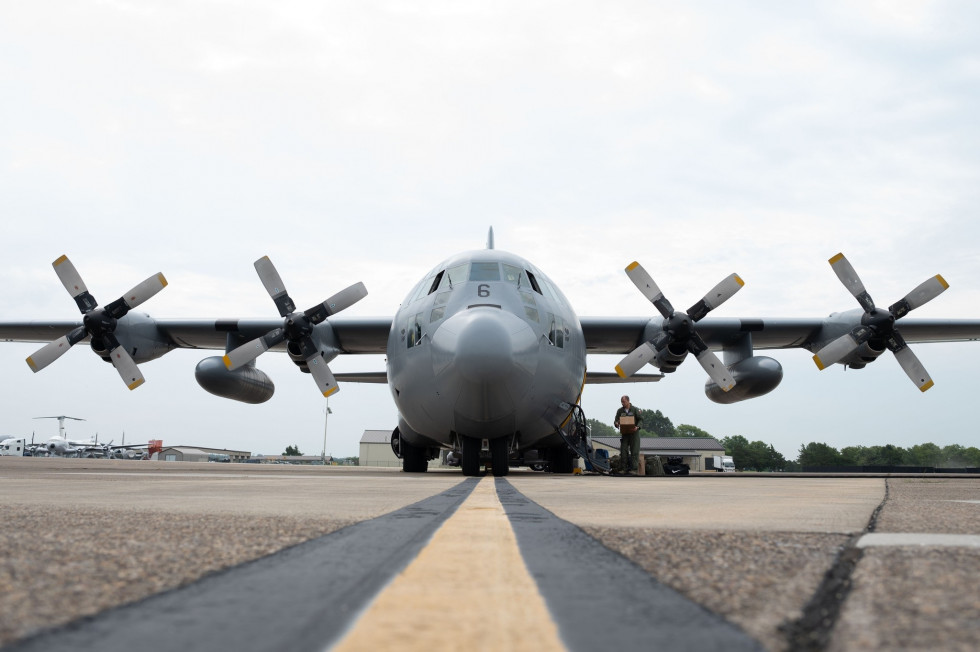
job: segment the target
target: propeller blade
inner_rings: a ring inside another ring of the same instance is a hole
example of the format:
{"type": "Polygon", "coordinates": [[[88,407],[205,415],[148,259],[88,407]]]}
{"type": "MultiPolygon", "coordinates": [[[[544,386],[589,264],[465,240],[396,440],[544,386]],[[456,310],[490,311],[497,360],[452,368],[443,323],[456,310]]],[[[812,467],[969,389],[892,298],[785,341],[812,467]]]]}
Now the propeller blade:
{"type": "Polygon", "coordinates": [[[866,312],[873,312],[875,308],[873,301],[853,267],[841,252],[828,260],[838,278],[851,294],[857,299],[859,303],[866,312]]]}
{"type": "Polygon", "coordinates": [[[328,397],[340,390],[337,382],[321,353],[318,352],[306,361],[311,374],[315,380],[319,389],[324,397],[328,397]]]}
{"type": "Polygon", "coordinates": [[[126,305],[131,309],[135,308],[154,296],[169,284],[162,273],[157,273],[140,283],[122,297],[126,305]]]}
{"type": "Polygon", "coordinates": [[[727,392],[735,386],[735,381],[728,372],[727,368],[715,354],[706,348],[696,356],[698,361],[706,372],[711,378],[723,391],[727,392]]]}
{"type": "Polygon", "coordinates": [[[688,310],[688,314],[694,322],[700,321],[705,316],[712,310],[718,307],[733,296],[744,286],[744,281],[735,273],[721,281],[696,304],[688,310]]]}
{"type": "Polygon", "coordinates": [[[931,388],[934,384],[928,373],[909,347],[904,346],[893,352],[903,370],[922,392],[924,392],[931,388]]]}
{"type": "Polygon", "coordinates": [[[110,358],[113,365],[129,389],[132,390],[138,387],[144,383],[144,379],[135,362],[123,346],[118,346],[110,352],[110,358]]]}
{"type": "Polygon", "coordinates": [[[96,308],[98,304],[96,300],[89,292],[79,273],[65,254],[52,263],[55,271],[65,288],[76,302],[81,313],[84,314],[96,308]]]}
{"type": "Polygon", "coordinates": [[[87,333],[84,327],[78,327],[69,333],[54,341],[49,343],[27,358],[26,361],[34,373],[36,373],[56,360],[69,350],[72,346],[85,338],[87,333]]]}
{"type": "Polygon", "coordinates": [[[622,378],[626,378],[631,376],[644,366],[653,360],[656,355],[656,351],[650,343],[644,343],[635,349],[620,362],[615,368],[616,373],[622,378]]]}
{"type": "Polygon", "coordinates": [[[941,275],[936,275],[922,283],[906,295],[903,299],[889,307],[889,311],[898,319],[902,317],[912,310],[920,307],[935,298],[950,286],[941,275]]]}
{"type": "Polygon", "coordinates": [[[271,260],[267,255],[254,262],[254,266],[262,282],[270,296],[275,302],[281,317],[285,317],[296,311],[295,304],[288,294],[281,278],[271,260]]]}
{"type": "Polygon", "coordinates": [[[157,273],[142,282],[118,299],[105,306],[103,310],[105,314],[114,319],[119,319],[125,316],[129,311],[151,298],[166,286],[167,282],[162,273],[157,273]]]}
{"type": "Polygon", "coordinates": [[[309,319],[311,323],[315,325],[320,323],[330,316],[344,310],[368,295],[366,288],[362,282],[358,282],[332,296],[323,303],[308,310],[304,313],[309,319]]]}
{"type": "Polygon", "coordinates": [[[628,276],[633,283],[658,310],[665,319],[669,318],[673,314],[674,310],[670,303],[663,294],[650,275],[638,262],[634,261],[624,269],[628,276]]]}
{"type": "Polygon", "coordinates": [[[264,335],[234,349],[223,356],[223,360],[226,367],[230,370],[234,370],[251,362],[264,352],[285,340],[285,330],[281,328],[277,328],[264,335]]]}
{"type": "Polygon", "coordinates": [[[870,328],[859,326],[850,332],[843,335],[821,348],[812,358],[821,371],[844,358],[856,349],[871,336],[870,328]]]}

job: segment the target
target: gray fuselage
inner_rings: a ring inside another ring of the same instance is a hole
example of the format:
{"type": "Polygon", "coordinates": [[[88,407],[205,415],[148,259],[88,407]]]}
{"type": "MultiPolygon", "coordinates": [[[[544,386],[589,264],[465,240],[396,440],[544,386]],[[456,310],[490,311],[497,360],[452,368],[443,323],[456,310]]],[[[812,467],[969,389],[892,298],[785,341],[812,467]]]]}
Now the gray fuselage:
{"type": "Polygon", "coordinates": [[[545,275],[527,261],[504,251],[491,249],[462,253],[443,262],[414,287],[397,312],[387,346],[389,386],[403,422],[402,436],[417,445],[451,445],[453,434],[482,439],[517,436],[518,448],[530,448],[554,435],[557,427],[567,419],[580,396],[586,369],[585,344],[581,326],[567,299],[545,275]]]}

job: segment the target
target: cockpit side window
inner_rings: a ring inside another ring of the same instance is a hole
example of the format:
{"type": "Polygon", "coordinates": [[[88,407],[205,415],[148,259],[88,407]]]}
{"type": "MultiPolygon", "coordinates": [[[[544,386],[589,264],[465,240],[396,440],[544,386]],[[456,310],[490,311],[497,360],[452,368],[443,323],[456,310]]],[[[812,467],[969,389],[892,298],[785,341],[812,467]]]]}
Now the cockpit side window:
{"type": "Polygon", "coordinates": [[[528,271],[527,276],[531,284],[532,289],[539,294],[543,294],[539,285],[536,278],[535,278],[534,274],[528,271]]]}
{"type": "Polygon", "coordinates": [[[466,281],[469,267],[469,263],[464,263],[448,269],[446,274],[443,278],[439,290],[449,290],[466,281]]]}
{"type": "Polygon", "coordinates": [[[437,290],[440,286],[442,282],[445,275],[445,270],[441,270],[435,277],[432,283],[429,287],[427,294],[431,294],[437,290]]]}
{"type": "Polygon", "coordinates": [[[422,342],[422,323],[421,325],[422,314],[420,313],[409,318],[407,326],[406,338],[407,348],[412,348],[421,344],[422,342]]]}
{"type": "Polygon", "coordinates": [[[558,348],[564,348],[566,336],[564,322],[562,317],[549,313],[550,326],[549,335],[549,340],[551,344],[558,348]]]}
{"type": "Polygon", "coordinates": [[[530,289],[531,285],[525,272],[521,268],[506,264],[502,264],[504,280],[516,286],[520,289],[530,289]]]}

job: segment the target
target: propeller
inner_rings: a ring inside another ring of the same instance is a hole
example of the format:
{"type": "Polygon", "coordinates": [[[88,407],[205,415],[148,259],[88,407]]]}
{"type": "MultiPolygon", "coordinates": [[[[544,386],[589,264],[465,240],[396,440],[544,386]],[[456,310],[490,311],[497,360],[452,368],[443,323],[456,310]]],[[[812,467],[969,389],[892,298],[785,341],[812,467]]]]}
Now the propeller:
{"type": "Polygon", "coordinates": [[[100,342],[113,365],[131,391],[143,383],[144,379],[132,357],[120,344],[114,333],[119,319],[166,287],[167,281],[161,272],[153,275],[137,285],[118,299],[99,309],[97,300],[91,295],[76,269],[69,259],[63,255],[53,262],[54,269],[63,285],[75,301],[83,316],[82,325],[43,347],[27,358],[27,363],[35,373],[46,367],[63,355],[74,345],[88,337],[94,342],[100,342]]]}
{"type": "Polygon", "coordinates": [[[885,311],[877,308],[855,270],[841,252],[829,259],[830,265],[842,283],[857,300],[864,312],[860,325],[821,348],[812,358],[821,370],[845,358],[862,345],[871,340],[881,341],[895,356],[903,370],[922,392],[926,391],[934,384],[923,366],[908,346],[896,327],[896,322],[913,310],[929,302],[947,289],[949,285],[940,274],[926,280],[885,311]]]}
{"type": "Polygon", "coordinates": [[[349,307],[367,295],[367,291],[363,283],[359,282],[334,295],[322,303],[302,312],[296,310],[295,304],[287,292],[280,276],[270,258],[266,256],[255,261],[254,265],[259,277],[283,318],[283,325],[227,353],[223,358],[226,368],[233,370],[250,363],[267,350],[285,341],[289,343],[292,351],[299,353],[317,384],[319,390],[326,397],[338,391],[339,387],[322,354],[311,335],[314,327],[333,315],[349,307]]]}
{"type": "Polygon", "coordinates": [[[685,313],[674,309],[647,271],[636,261],[626,267],[626,273],[634,284],[657,309],[664,318],[664,330],[651,341],[643,343],[623,359],[615,369],[622,378],[630,377],[646,364],[655,359],[658,353],[671,346],[676,352],[679,347],[693,354],[709,376],[724,391],[728,391],[736,384],[724,364],[709,349],[695,329],[694,324],[702,319],[712,310],[718,307],[734,295],[745,284],[737,274],[732,274],[719,283],[685,313]]]}

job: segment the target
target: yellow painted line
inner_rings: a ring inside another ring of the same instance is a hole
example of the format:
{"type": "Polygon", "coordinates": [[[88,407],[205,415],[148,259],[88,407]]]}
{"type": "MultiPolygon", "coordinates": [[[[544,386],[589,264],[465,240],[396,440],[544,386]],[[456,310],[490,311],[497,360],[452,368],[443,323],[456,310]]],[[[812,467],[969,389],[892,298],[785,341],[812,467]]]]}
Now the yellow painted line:
{"type": "Polygon", "coordinates": [[[392,649],[425,652],[436,650],[509,650],[534,652],[566,649],[535,582],[526,569],[508,518],[496,494],[493,477],[485,477],[458,509],[439,529],[414,561],[391,582],[333,649],[341,652],[392,649]]]}

